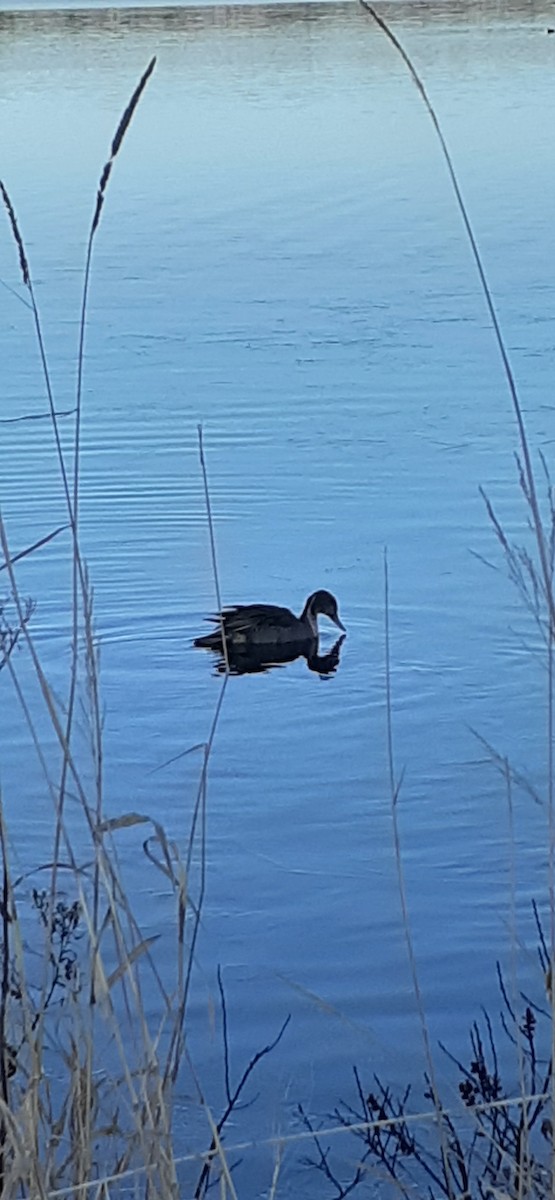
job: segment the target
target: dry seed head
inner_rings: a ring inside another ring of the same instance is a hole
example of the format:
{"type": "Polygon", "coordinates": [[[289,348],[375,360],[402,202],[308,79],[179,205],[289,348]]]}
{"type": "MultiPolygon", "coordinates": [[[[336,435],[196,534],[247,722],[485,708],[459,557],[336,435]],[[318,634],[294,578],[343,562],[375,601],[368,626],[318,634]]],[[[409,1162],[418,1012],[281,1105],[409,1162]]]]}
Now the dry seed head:
{"type": "Polygon", "coordinates": [[[16,215],[8,193],[3,182],[0,179],[0,191],[8,216],[14,237],[18,250],[20,265],[24,285],[30,288],[30,276],[29,267],[22,238],[17,221],[16,215]]]}

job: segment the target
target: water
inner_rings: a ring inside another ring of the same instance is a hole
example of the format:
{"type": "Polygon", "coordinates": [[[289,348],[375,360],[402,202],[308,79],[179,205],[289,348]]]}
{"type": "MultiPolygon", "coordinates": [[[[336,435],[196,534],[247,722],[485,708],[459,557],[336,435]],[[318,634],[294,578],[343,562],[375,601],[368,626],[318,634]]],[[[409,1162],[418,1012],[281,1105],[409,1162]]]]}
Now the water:
{"type": "MultiPolygon", "coordinates": [[[[1,162],[29,249],[59,408],[71,409],[83,247],[98,176],[120,112],[153,52],[159,63],[115,168],[95,251],[84,386],[82,529],[101,639],[108,812],[151,812],[184,844],[200,769],[198,754],[151,771],[207,736],[222,682],[191,643],[215,602],[197,436],[202,421],[224,600],[265,600],[301,609],[308,592],[324,586],[337,595],[348,634],[335,675],[323,681],[300,660],[284,669],[230,680],[215,741],[209,784],[207,889],[191,1017],[195,1061],[217,1105],[221,1050],[210,1031],[216,963],[223,965],[237,1069],[293,1015],[283,1041],[259,1070],[260,1098],[233,1130],[260,1135],[297,1128],[296,1103],[323,1115],[350,1092],[353,1061],[399,1084],[419,1076],[423,1061],[400,910],[387,769],[384,664],[384,546],[389,556],[394,743],[398,771],[404,768],[399,821],[412,933],[431,1034],[460,1050],[480,1003],[498,1007],[494,963],[510,951],[510,861],[516,856],[519,953],[524,979],[536,976],[530,898],[545,899],[547,843],[545,811],[516,789],[512,848],[505,788],[470,726],[542,788],[545,768],[545,681],[535,633],[506,577],[478,490],[484,486],[512,535],[527,537],[513,456],[517,443],[510,402],[471,258],[432,129],[399,60],[355,4],[327,4],[195,9],[1,13],[10,53],[3,55],[1,162]]],[[[552,268],[552,52],[547,8],[395,3],[386,12],[425,78],[455,159],[514,365],[533,446],[551,457],[554,290],[552,268]]],[[[64,505],[47,422],[14,420],[47,410],[29,314],[12,293],[2,288],[1,497],[11,545],[18,550],[64,521],[64,505]]],[[[42,862],[52,815],[4,674],[2,786],[18,862],[42,862]]],[[[62,537],[20,565],[21,589],[39,601],[34,625],[48,677],[63,696],[69,656],[69,545],[62,537]]],[[[122,859],[146,933],[166,933],[170,898],[148,881],[135,837],[120,840],[122,859]]],[[[0,269],[5,284],[21,293],[16,257],[5,225],[0,269]]],[[[22,652],[17,668],[32,696],[30,668],[22,652]]],[[[298,1168],[293,1155],[284,1176],[295,1192],[298,1168]]],[[[268,1187],[267,1160],[250,1182],[268,1187]]]]}

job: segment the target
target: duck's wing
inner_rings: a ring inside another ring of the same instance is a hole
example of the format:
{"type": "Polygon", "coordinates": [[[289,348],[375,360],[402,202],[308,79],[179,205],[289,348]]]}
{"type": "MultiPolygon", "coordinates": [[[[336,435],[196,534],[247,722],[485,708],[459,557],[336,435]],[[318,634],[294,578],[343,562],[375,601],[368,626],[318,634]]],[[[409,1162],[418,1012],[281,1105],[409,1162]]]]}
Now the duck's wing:
{"type": "MultiPolygon", "coordinates": [[[[242,629],[244,623],[239,619],[236,624],[237,614],[242,610],[240,606],[225,609],[220,613],[213,614],[205,618],[205,622],[213,625],[211,631],[194,639],[193,646],[217,650],[222,650],[222,628],[226,637],[226,639],[242,629]]],[[[241,606],[246,609],[251,606],[241,606]]]]}
{"type": "Polygon", "coordinates": [[[214,649],[221,648],[222,636],[222,625],[226,639],[233,639],[244,634],[247,640],[264,639],[264,634],[270,632],[279,635],[280,631],[290,634],[300,622],[288,608],[264,604],[251,604],[225,607],[220,614],[214,614],[205,619],[214,626],[210,633],[194,640],[194,645],[214,649]]]}
{"type": "Polygon", "coordinates": [[[264,604],[230,606],[224,609],[221,615],[213,618],[217,623],[223,622],[226,633],[231,634],[266,629],[270,626],[276,629],[288,629],[298,620],[290,610],[284,607],[264,604]]]}

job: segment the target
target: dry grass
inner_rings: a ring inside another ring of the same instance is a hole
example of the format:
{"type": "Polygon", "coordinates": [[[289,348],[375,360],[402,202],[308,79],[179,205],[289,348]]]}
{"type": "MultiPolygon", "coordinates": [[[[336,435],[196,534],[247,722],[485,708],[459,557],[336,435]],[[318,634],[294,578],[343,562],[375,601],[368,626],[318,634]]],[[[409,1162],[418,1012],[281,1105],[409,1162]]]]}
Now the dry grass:
{"type": "MultiPolygon", "coordinates": [[[[12,552],[0,513],[0,543],[10,599],[0,605],[0,668],[9,678],[27,728],[30,751],[36,754],[53,814],[52,853],[26,877],[13,877],[9,837],[0,793],[0,853],[2,861],[0,984],[0,1197],[113,1196],[121,1193],[167,1199],[183,1195],[177,1167],[186,1167],[191,1197],[201,1200],[216,1177],[223,1197],[236,1195],[222,1138],[257,1064],[278,1045],[289,1019],[271,1042],[254,1053],[232,1086],[230,1076],[227,1008],[222,982],[218,976],[223,1031],[222,1055],[225,1084],[221,1113],[212,1114],[186,1045],[186,1024],[193,966],[204,898],[207,772],[228,677],[224,677],[207,742],[193,749],[202,751],[202,768],[184,853],[149,814],[130,812],[111,820],[104,813],[105,771],[98,652],[94,626],[93,595],[79,538],[79,475],[87,305],[94,245],[115,160],[155,66],[154,58],[143,74],[119,122],[100,179],[87,244],[79,329],[72,476],[66,466],[30,263],[14,206],[4,183],[0,187],[35,328],[68,521],[24,549],[12,552]],[[52,691],[32,630],[33,603],[20,593],[16,564],[66,530],[70,530],[72,555],[71,603],[72,635],[67,697],[62,704],[52,691]],[[145,868],[153,876],[153,891],[163,885],[174,901],[174,944],[161,976],[155,952],[156,937],[143,936],[119,868],[117,844],[123,830],[140,829],[145,868]],[[182,1066],[186,1067],[206,1119],[205,1148],[175,1157],[173,1093],[182,1066]],[[30,704],[20,682],[14,650],[19,643],[26,649],[61,762],[57,776],[49,765],[30,704]],[[82,701],[88,728],[89,759],[85,763],[75,735],[77,700],[82,701]],[[32,946],[26,943],[30,907],[36,915],[32,946]],[[75,849],[75,827],[79,828],[79,856],[75,849]]],[[[219,586],[206,463],[200,428],[199,449],[217,595],[219,586]]]]}

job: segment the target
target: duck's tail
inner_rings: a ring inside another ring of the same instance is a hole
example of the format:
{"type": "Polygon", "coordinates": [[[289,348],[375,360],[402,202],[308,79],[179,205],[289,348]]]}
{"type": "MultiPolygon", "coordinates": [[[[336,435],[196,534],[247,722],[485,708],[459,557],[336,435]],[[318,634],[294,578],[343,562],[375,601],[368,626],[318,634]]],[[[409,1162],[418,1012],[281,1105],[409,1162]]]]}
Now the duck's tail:
{"type": "Polygon", "coordinates": [[[222,651],[222,640],[221,633],[217,632],[215,632],[196,638],[193,643],[194,647],[222,651]]]}

